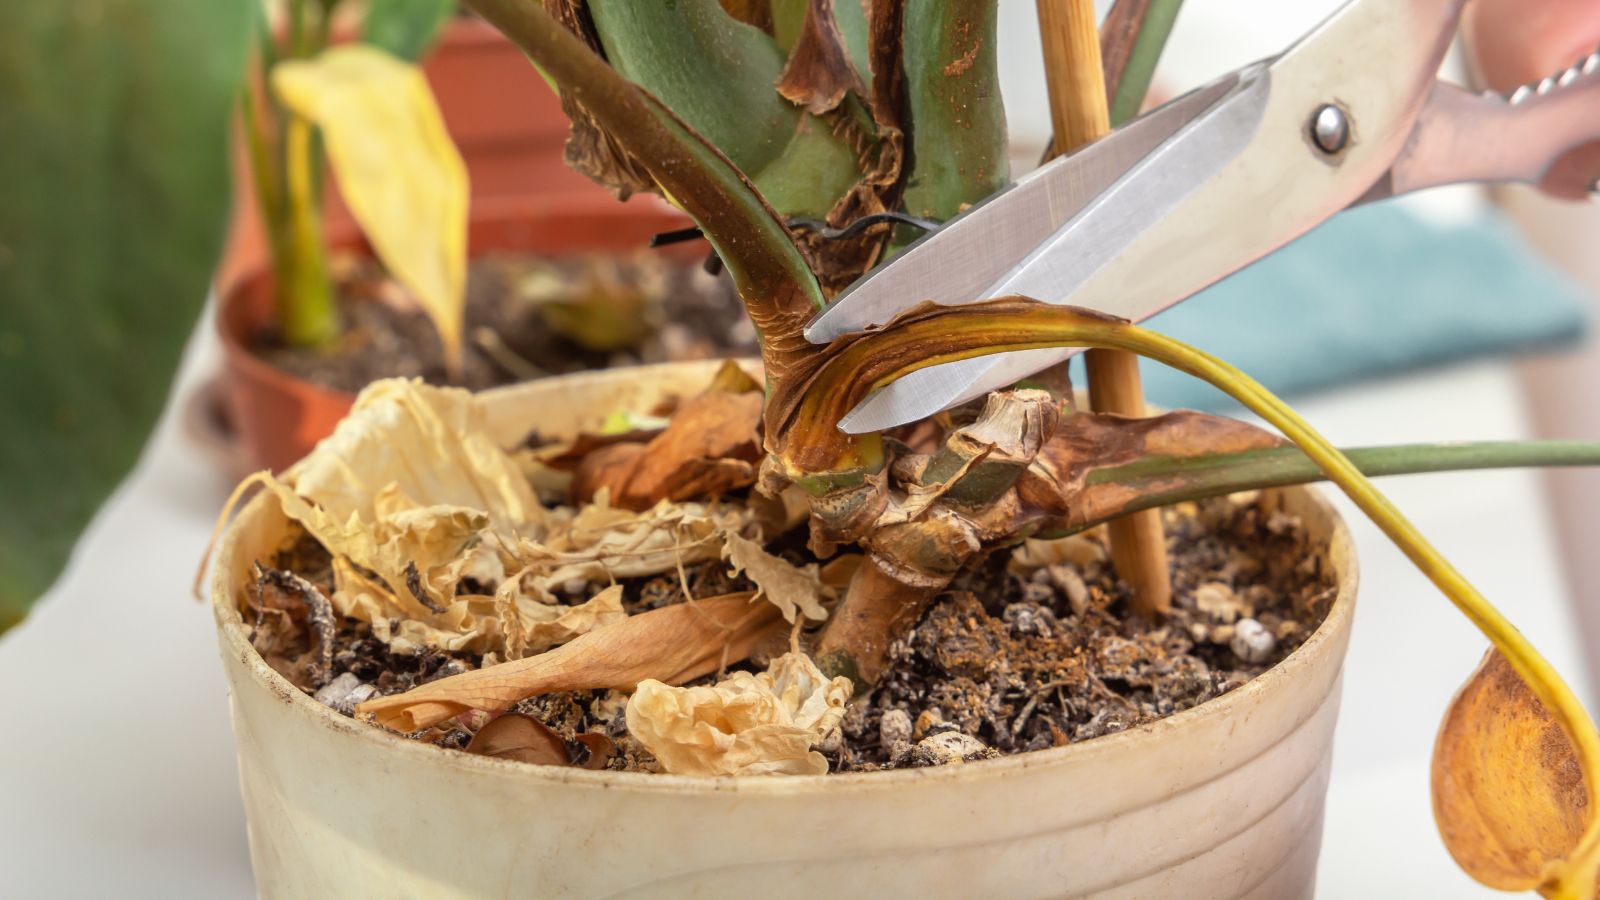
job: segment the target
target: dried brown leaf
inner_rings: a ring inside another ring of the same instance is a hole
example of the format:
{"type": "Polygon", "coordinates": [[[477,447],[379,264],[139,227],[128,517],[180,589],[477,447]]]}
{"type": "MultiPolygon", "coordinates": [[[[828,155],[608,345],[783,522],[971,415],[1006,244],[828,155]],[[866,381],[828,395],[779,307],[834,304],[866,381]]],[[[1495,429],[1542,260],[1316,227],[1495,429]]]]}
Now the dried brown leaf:
{"type": "Polygon", "coordinates": [[[502,710],[525,698],[554,691],[611,688],[630,690],[647,678],[678,685],[745,658],[756,644],[787,629],[774,604],[752,602],[754,594],[746,592],[658,608],[594,630],[546,653],[434,681],[404,693],[371,700],[357,707],[360,713],[373,715],[379,724],[402,732],[416,731],[472,709],[502,710]]]}
{"type": "MultiPolygon", "coordinates": [[[[570,92],[562,91],[561,96],[562,111],[572,123],[564,152],[568,165],[600,184],[612,189],[619,199],[625,200],[634,192],[659,192],[655,182],[639,159],[624,149],[622,143],[598,124],[593,114],[570,92]]],[[[543,8],[563,26],[579,38],[594,54],[603,58],[604,53],[582,0],[543,0],[543,8]]]]}
{"type": "Polygon", "coordinates": [[[811,749],[839,725],[853,690],[848,677],[827,678],[805,654],[790,652],[772,661],[765,673],[736,672],[716,685],[680,688],[652,680],[640,682],[625,711],[629,733],[656,757],[663,771],[675,774],[712,776],[782,774],[826,774],[828,767],[825,757],[811,749]]]}
{"type": "Polygon", "coordinates": [[[777,84],[777,90],[785,98],[815,115],[822,115],[837,107],[848,91],[865,92],[849,58],[843,37],[833,13],[834,0],[809,0],[799,35],[777,84]]]}
{"type": "Polygon", "coordinates": [[[1026,576],[1039,569],[1062,564],[1070,564],[1081,570],[1091,566],[1105,563],[1108,559],[1108,552],[1101,535],[1091,533],[1050,540],[1030,538],[1014,551],[1008,565],[1008,571],[1026,576]]]}
{"type": "Polygon", "coordinates": [[[570,765],[566,744],[555,732],[534,718],[516,713],[509,713],[490,720],[472,738],[464,749],[470,753],[534,764],[563,766],[570,765]]]}
{"type": "MultiPolygon", "coordinates": [[[[862,127],[846,105],[833,109],[821,118],[855,150],[861,177],[830,209],[825,218],[832,227],[846,227],[867,216],[898,209],[906,175],[904,72],[901,57],[902,2],[874,2],[867,7],[872,88],[868,101],[873,128],[862,127]]],[[[854,237],[829,239],[814,231],[802,231],[797,237],[802,242],[827,295],[836,294],[878,262],[896,230],[889,222],[867,226],[854,237]]],[[[780,376],[787,367],[768,369],[780,376]]]]}
{"type": "Polygon", "coordinates": [[[1137,498],[1137,494],[1116,483],[1093,485],[1088,483],[1094,470],[1124,465],[1147,457],[1192,458],[1282,445],[1282,439],[1252,425],[1227,418],[1179,410],[1158,417],[1130,419],[1110,414],[1076,413],[1063,419],[1059,428],[1018,482],[1018,493],[1024,506],[1059,516],[1068,524],[1097,521],[1137,498]]]}
{"type": "Polygon", "coordinates": [[[586,769],[595,770],[603,770],[616,753],[616,745],[607,735],[595,732],[577,734],[574,739],[587,750],[587,755],[577,764],[586,769]]]}
{"type": "Polygon", "coordinates": [[[1495,889],[1520,891],[1550,888],[1551,868],[1572,853],[1594,813],[1574,749],[1557,722],[1500,653],[1491,649],[1451,702],[1436,740],[1431,768],[1434,815],[1444,841],[1457,863],[1475,879],[1495,889]]]}
{"type": "Polygon", "coordinates": [[[733,360],[724,360],[705,390],[705,393],[727,393],[738,394],[759,392],[763,389],[761,383],[747,372],[744,366],[733,360]]]}
{"type": "Polygon", "coordinates": [[[731,563],[730,574],[743,573],[758,586],[757,595],[778,606],[787,622],[794,623],[798,613],[817,622],[826,619],[827,612],[820,602],[824,588],[815,563],[797,567],[783,559],[768,553],[757,543],[731,533],[724,538],[723,558],[731,563]]]}
{"type": "Polygon", "coordinates": [[[377,599],[385,611],[423,619],[451,606],[468,557],[480,548],[505,554],[524,537],[542,534],[548,517],[512,458],[491,438],[477,403],[466,391],[433,387],[418,381],[392,379],[373,383],[360,394],[349,416],[308,456],[279,478],[259,476],[288,517],[298,522],[335,556],[339,591],[349,590],[343,579],[359,569],[372,573],[353,588],[377,599]]]}
{"type": "Polygon", "coordinates": [[[762,398],[758,393],[711,392],[686,402],[663,432],[644,445],[617,444],[592,453],[579,465],[572,488],[576,502],[588,501],[605,489],[616,506],[637,510],[648,509],[663,500],[679,501],[714,497],[754,483],[760,451],[759,432],[762,398]]]}
{"type": "Polygon", "coordinates": [[[544,597],[531,597],[521,589],[526,573],[520,573],[502,584],[495,597],[495,609],[507,632],[504,646],[506,659],[519,659],[531,653],[538,653],[567,642],[580,635],[617,622],[628,616],[622,606],[623,589],[621,585],[611,585],[581,604],[567,605],[555,603],[544,585],[535,585],[535,591],[544,597]]]}
{"type": "Polygon", "coordinates": [[[516,551],[526,566],[545,561],[552,566],[543,575],[547,583],[559,584],[578,579],[606,584],[613,579],[653,575],[675,569],[680,563],[685,565],[718,558],[724,534],[744,534],[750,529],[754,514],[742,505],[661,502],[647,512],[636,512],[597,503],[582,507],[569,522],[554,526],[543,542],[523,542],[516,551]]]}

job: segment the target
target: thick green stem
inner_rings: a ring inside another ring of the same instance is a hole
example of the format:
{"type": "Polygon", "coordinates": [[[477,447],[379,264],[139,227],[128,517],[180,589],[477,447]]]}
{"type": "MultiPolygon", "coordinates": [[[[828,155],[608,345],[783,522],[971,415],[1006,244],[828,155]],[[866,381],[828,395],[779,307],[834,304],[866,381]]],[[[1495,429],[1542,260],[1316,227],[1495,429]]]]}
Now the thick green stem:
{"type": "Polygon", "coordinates": [[[290,345],[300,347],[324,346],[337,338],[339,326],[328,268],[322,216],[312,169],[320,161],[314,152],[312,126],[303,119],[291,116],[288,121],[285,145],[287,190],[282,252],[278,262],[277,307],[282,338],[290,345]]]}

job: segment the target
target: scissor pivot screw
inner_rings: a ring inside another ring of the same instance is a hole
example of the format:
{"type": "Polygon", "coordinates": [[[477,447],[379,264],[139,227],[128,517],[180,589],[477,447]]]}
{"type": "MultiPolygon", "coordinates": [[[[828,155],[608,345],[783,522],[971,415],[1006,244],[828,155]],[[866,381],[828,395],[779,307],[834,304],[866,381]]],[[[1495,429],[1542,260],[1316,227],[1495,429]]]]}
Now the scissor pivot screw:
{"type": "Polygon", "coordinates": [[[1325,153],[1331,155],[1341,152],[1348,143],[1350,132],[1348,116],[1341,108],[1333,104],[1325,104],[1317,108],[1312,117],[1310,125],[1310,132],[1312,139],[1318,148],[1325,153]]]}

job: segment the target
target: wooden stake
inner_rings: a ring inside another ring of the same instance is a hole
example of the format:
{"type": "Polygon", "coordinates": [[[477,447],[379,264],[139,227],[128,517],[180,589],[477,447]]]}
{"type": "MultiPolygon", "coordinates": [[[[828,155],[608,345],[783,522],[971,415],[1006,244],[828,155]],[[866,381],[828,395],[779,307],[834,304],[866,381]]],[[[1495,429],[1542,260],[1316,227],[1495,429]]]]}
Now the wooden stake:
{"type": "MultiPolygon", "coordinates": [[[[1054,132],[1053,148],[1063,154],[1110,132],[1108,104],[1093,0],[1037,0],[1054,132]]],[[[1134,611],[1149,618],[1170,610],[1171,582],[1159,510],[1150,509],[1114,520],[1108,525],[1113,566],[1132,591],[1131,605],[1134,611]]],[[[1139,417],[1146,414],[1136,355],[1121,351],[1091,350],[1085,354],[1091,410],[1139,417]]]]}
{"type": "Polygon", "coordinates": [[[1037,0],[1037,10],[1044,56],[1056,153],[1062,154],[1104,136],[1110,131],[1108,101],[1100,54],[1098,27],[1092,0],[1037,0]]]}
{"type": "MultiPolygon", "coordinates": [[[[1147,617],[1166,614],[1170,609],[1172,589],[1160,509],[1149,509],[1115,519],[1107,524],[1112,562],[1116,571],[1132,590],[1131,605],[1134,611],[1147,617]]],[[[1085,353],[1091,409],[1096,412],[1108,412],[1131,416],[1145,416],[1137,356],[1129,352],[1092,349],[1085,353]]]]}

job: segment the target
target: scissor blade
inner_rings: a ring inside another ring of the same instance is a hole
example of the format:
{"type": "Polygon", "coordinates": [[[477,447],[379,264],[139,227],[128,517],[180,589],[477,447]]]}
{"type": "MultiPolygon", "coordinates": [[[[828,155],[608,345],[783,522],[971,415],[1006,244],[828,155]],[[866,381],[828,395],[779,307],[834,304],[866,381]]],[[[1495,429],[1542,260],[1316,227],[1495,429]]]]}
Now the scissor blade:
{"type": "Polygon", "coordinates": [[[1035,170],[1016,183],[961,214],[854,283],[808,325],[805,334],[813,343],[824,343],[842,335],[886,322],[910,305],[927,300],[948,304],[966,303],[994,295],[984,293],[1121,176],[1228,91],[1238,78],[1232,75],[1197,90],[1083,148],[1035,170]]]}
{"type": "MultiPolygon", "coordinates": [[[[1126,172],[981,296],[1020,294],[1053,303],[1070,304],[1141,320],[1186,298],[1291,241],[1363,196],[1390,169],[1431,87],[1453,27],[1455,9],[1360,0],[1347,5],[1284,55],[1241,71],[1234,86],[1126,172]],[[1345,146],[1326,152],[1313,143],[1309,125],[1329,103],[1347,112],[1351,135],[1345,146]]],[[[953,404],[1005,386],[1076,351],[1039,350],[947,364],[915,372],[874,393],[841,421],[840,428],[851,433],[879,430],[921,419],[953,404]]],[[[901,296],[898,307],[903,310],[921,298],[901,296]]]]}
{"type": "MultiPolygon", "coordinates": [[[[997,279],[969,297],[976,299],[1018,294],[1057,304],[1071,302],[1138,321],[1183,298],[1158,282],[1146,290],[1102,291],[1091,300],[1080,299],[1099,273],[1123,260],[1151,227],[1163,221],[1192,194],[1212,180],[1246,148],[1262,118],[1270,89],[1264,65],[1245,68],[1218,83],[1222,90],[1204,94],[1209,102],[1158,146],[1137,161],[997,279]]],[[[840,427],[851,434],[881,430],[919,418],[1009,384],[1076,354],[1079,350],[1044,349],[973,359],[914,372],[868,398],[841,421],[840,427]]],[[[1134,268],[1127,276],[1150,278],[1152,273],[1134,268]]]]}

